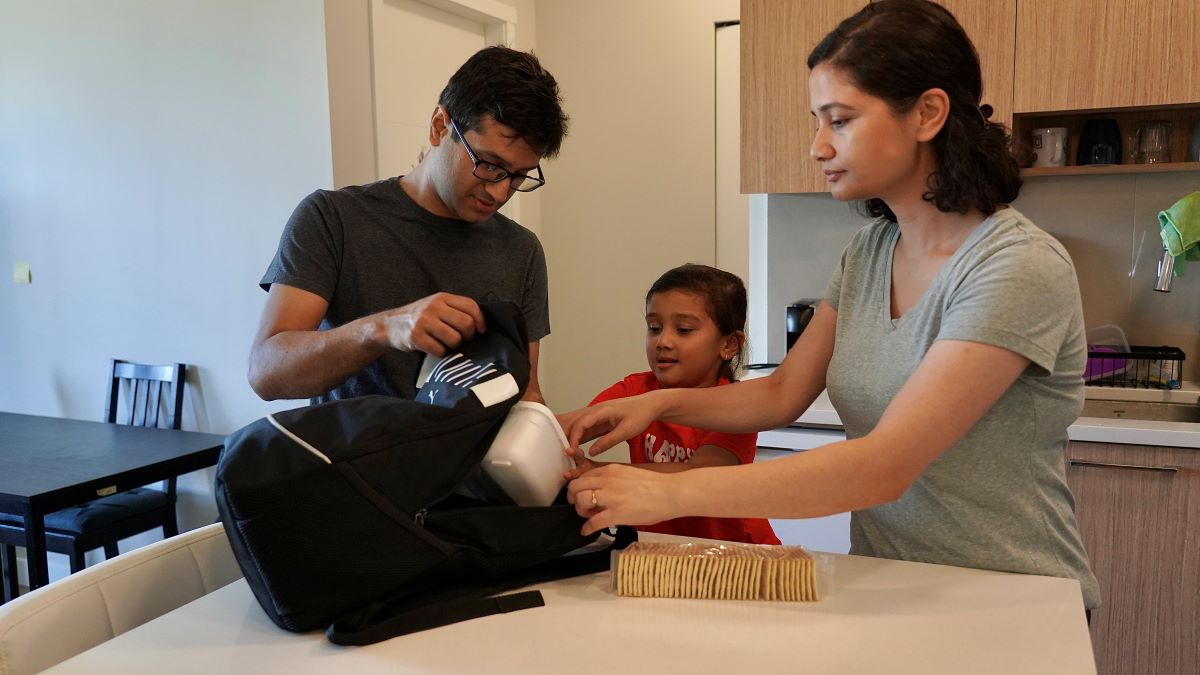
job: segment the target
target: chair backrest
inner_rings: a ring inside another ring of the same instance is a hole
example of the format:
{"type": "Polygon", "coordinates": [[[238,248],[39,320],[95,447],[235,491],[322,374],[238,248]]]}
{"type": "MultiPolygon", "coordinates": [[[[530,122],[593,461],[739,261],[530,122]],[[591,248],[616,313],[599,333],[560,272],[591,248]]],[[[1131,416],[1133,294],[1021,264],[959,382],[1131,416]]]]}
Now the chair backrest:
{"type": "Polygon", "coordinates": [[[242,577],[222,524],[217,523],[157,542],[102,562],[31,592],[0,606],[0,675],[20,675],[41,671],[211,592],[242,577]]]}
{"type": "Polygon", "coordinates": [[[139,426],[181,428],[186,364],[178,363],[167,365],[148,365],[113,359],[110,364],[105,415],[106,422],[139,426]],[[121,416],[118,402],[123,388],[126,392],[127,414],[121,416]],[[164,397],[171,407],[169,413],[163,410],[164,397]]]}

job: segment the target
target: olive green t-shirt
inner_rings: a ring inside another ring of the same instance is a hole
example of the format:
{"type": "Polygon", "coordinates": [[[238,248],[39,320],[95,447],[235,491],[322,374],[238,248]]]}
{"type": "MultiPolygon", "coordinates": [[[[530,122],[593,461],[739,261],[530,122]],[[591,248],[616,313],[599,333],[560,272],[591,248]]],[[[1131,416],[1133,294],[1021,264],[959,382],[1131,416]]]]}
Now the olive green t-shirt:
{"type": "Polygon", "coordinates": [[[849,244],[823,298],[837,311],[836,343],[827,378],[828,393],[851,439],[867,434],[936,340],[964,340],[997,346],[1027,357],[1031,364],[989,412],[960,440],[933,462],[899,500],[851,514],[851,553],[872,556],[1079,579],[1087,609],[1099,605],[1098,587],[1079,535],[1072,496],[1065,479],[1066,432],[1082,408],[1086,344],[1080,297],[1073,263],[1061,244],[1010,207],[982,221],[947,261],[916,304],[895,321],[890,315],[892,257],[900,232],[896,224],[879,219],[863,228],[849,244]]]}

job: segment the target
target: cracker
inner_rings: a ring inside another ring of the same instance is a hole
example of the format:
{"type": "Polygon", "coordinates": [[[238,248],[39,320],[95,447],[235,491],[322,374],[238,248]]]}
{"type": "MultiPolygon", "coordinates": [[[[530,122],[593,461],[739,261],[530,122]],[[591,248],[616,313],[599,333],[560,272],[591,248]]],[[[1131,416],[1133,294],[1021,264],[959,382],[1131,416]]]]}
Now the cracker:
{"type": "Polygon", "coordinates": [[[620,553],[615,573],[618,577],[614,586],[619,595],[642,597],[735,599],[758,599],[780,601],[811,601],[819,599],[815,560],[801,547],[736,544],[707,545],[694,543],[672,544],[658,542],[637,542],[620,553]]]}

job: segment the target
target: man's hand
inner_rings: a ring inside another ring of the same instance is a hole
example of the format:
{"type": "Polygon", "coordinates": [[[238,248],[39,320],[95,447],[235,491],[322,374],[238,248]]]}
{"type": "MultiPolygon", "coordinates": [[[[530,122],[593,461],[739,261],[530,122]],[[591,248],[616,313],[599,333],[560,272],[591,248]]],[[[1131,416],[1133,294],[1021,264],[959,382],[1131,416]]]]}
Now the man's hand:
{"type": "Polygon", "coordinates": [[[379,314],[379,325],[385,340],[392,348],[407,352],[420,351],[437,356],[443,356],[463,342],[486,330],[484,317],[477,303],[471,298],[442,292],[431,295],[404,306],[379,314]]]}
{"type": "Polygon", "coordinates": [[[473,299],[446,293],[433,294],[405,306],[369,315],[327,330],[317,330],[330,305],[323,297],[309,291],[276,283],[271,287],[251,352],[248,375],[251,386],[265,400],[284,398],[308,398],[328,391],[391,350],[420,351],[441,356],[485,329],[484,316],[473,299]]]}

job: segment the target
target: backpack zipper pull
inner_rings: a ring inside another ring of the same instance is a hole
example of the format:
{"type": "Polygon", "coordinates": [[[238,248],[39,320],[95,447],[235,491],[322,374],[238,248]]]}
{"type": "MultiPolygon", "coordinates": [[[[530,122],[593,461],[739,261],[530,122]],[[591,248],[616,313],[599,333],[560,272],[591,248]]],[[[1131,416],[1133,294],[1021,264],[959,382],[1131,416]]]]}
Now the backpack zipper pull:
{"type": "Polygon", "coordinates": [[[414,514],[413,519],[416,525],[424,527],[425,519],[427,513],[427,509],[422,508],[414,514]]]}

